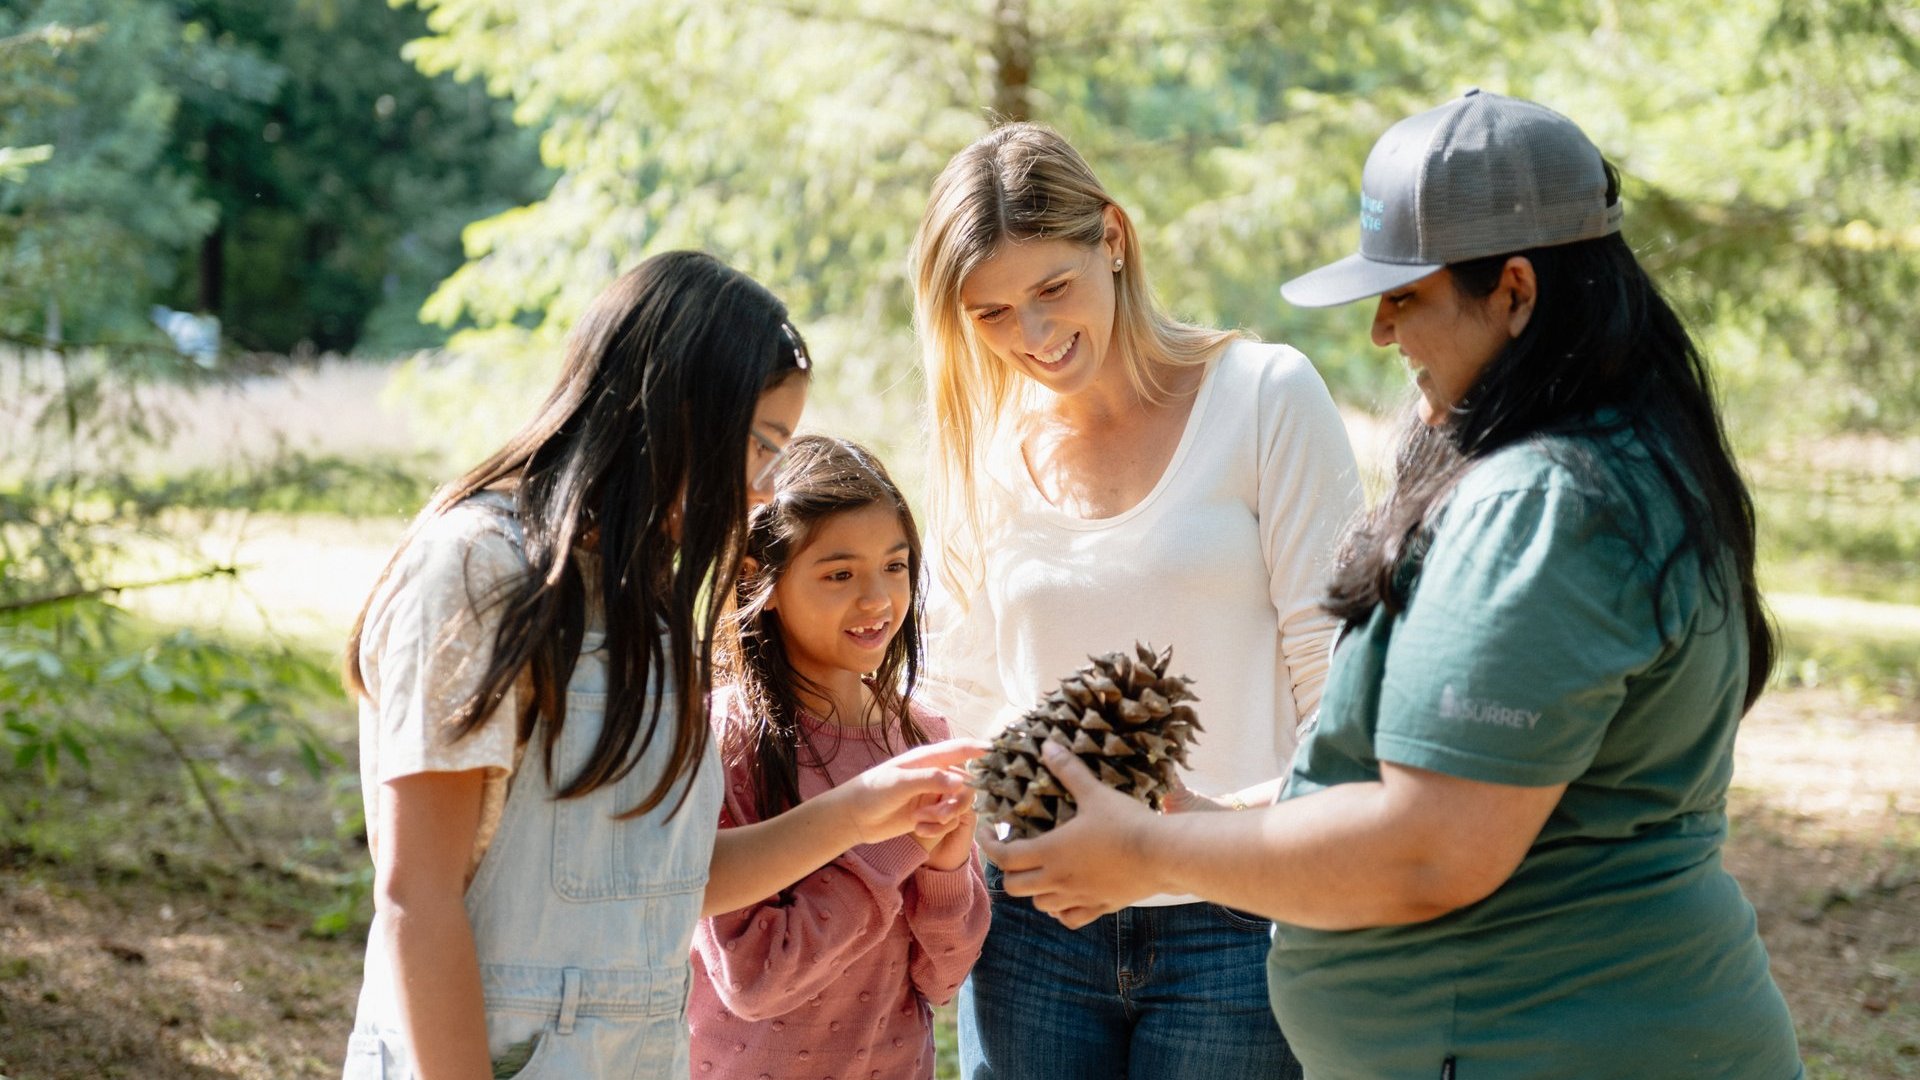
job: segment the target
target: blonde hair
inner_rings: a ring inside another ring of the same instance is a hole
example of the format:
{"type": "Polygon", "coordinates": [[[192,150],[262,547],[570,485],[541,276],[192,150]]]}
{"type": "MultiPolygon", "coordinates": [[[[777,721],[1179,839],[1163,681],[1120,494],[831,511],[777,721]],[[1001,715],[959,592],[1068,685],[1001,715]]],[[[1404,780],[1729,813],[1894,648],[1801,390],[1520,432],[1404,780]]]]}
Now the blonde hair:
{"type": "Polygon", "coordinates": [[[978,474],[987,437],[1024,397],[1023,376],[988,352],[962,308],[960,290],[966,278],[1007,240],[1064,240],[1092,247],[1104,242],[1110,206],[1119,225],[1121,269],[1115,273],[1115,316],[1111,352],[1124,366],[1133,388],[1145,400],[1158,403],[1170,397],[1164,377],[1170,369],[1205,363],[1239,333],[1189,325],[1168,317],[1152,298],[1141,263],[1138,238],[1128,215],[1114,202],[1083,159],[1061,135],[1044,125],[1023,122],[1001,125],[953,156],[936,180],[912,248],[916,332],[921,339],[932,419],[929,511],[940,574],[953,595],[962,605],[983,580],[983,523],[978,507],[978,474]]]}

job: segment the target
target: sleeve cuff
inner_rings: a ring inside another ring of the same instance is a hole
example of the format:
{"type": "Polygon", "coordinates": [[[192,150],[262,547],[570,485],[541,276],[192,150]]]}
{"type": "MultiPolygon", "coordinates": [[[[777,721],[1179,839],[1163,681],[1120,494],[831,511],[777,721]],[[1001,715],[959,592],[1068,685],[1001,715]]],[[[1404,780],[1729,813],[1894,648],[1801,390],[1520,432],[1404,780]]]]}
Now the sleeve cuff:
{"type": "Polygon", "coordinates": [[[849,852],[850,856],[863,862],[884,880],[897,884],[903,882],[926,862],[928,852],[910,835],[903,835],[882,842],[857,846],[849,852]]]}
{"type": "Polygon", "coordinates": [[[1545,787],[1568,782],[1578,777],[1585,769],[1585,762],[1522,762],[1479,754],[1456,747],[1444,746],[1388,732],[1376,732],[1374,751],[1380,761],[1439,773],[1461,779],[1485,783],[1525,787],[1545,787]]]}
{"type": "Polygon", "coordinates": [[[968,863],[951,870],[942,870],[923,865],[914,872],[915,888],[923,904],[930,906],[951,907],[964,907],[978,879],[974,863],[970,857],[968,863]]]}

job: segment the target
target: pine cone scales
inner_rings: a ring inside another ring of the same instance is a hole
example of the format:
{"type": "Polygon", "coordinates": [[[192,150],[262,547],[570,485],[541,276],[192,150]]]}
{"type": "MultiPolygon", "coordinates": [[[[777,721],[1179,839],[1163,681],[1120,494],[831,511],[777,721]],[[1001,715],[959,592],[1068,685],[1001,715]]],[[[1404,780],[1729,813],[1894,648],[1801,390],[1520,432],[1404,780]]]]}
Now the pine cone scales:
{"type": "Polygon", "coordinates": [[[973,809],[986,821],[1009,826],[1004,832],[1013,839],[1033,837],[1073,818],[1076,808],[1072,798],[1040,762],[1041,746],[1053,741],[1080,757],[1107,785],[1157,808],[1175,776],[1175,764],[1186,766],[1188,749],[1201,725],[1193,709],[1184,702],[1197,700],[1186,677],[1166,674],[1172,649],[1156,653],[1151,647],[1136,642],[1134,655],[1117,652],[1094,657],[995,738],[991,751],[968,766],[976,793],[973,809]]]}

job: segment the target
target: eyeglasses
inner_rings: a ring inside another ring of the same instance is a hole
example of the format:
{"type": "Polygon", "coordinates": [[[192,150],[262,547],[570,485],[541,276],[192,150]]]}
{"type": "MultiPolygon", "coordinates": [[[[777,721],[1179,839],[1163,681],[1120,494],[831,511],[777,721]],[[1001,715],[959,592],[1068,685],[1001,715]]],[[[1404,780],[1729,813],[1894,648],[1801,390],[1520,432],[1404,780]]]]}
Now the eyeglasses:
{"type": "Polygon", "coordinates": [[[784,321],[780,325],[781,332],[786,339],[790,348],[795,368],[803,372],[811,371],[811,360],[806,348],[795,329],[788,323],[784,321]]]}
{"type": "MultiPolygon", "coordinates": [[[[758,491],[768,490],[779,467],[788,455],[788,448],[773,441],[756,429],[749,427],[749,435],[755,450],[767,456],[765,463],[754,472],[751,481],[751,489],[758,491]]],[[[796,330],[784,320],[780,325],[780,330],[788,345],[795,369],[808,373],[812,366],[810,357],[796,330]]]]}
{"type": "Polygon", "coordinates": [[[755,429],[749,428],[749,436],[758,452],[769,456],[764,464],[754,472],[751,482],[751,489],[759,491],[768,490],[779,467],[788,455],[789,448],[775,443],[755,429]]]}

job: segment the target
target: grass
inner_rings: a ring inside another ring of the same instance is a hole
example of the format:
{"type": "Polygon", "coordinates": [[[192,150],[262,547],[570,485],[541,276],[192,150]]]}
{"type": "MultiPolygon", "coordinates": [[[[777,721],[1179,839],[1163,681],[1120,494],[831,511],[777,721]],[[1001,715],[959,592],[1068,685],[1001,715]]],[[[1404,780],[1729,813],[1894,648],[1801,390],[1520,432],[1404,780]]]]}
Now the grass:
{"type": "MultiPolygon", "coordinates": [[[[52,704],[79,721],[86,758],[63,758],[52,768],[5,772],[4,860],[17,869],[83,867],[98,880],[153,881],[173,890],[219,889],[221,902],[256,916],[271,908],[276,922],[304,914],[307,929],[328,904],[310,885],[346,885],[364,861],[357,778],[352,769],[353,720],[324,655],[259,642],[209,642],[223,658],[214,678],[264,680],[275,691],[240,723],[205,697],[154,692],[154,709],[167,731],[131,714],[117,690],[73,688],[72,696],[52,704]],[[235,827],[233,842],[213,826],[215,809],[235,827]],[[301,737],[318,740],[321,757],[306,752],[301,737]]],[[[173,635],[150,623],[122,620],[113,633],[113,654],[158,656],[173,635]]]]}
{"type": "Polygon", "coordinates": [[[1762,556],[1776,584],[1791,591],[1858,596],[1893,603],[1920,604],[1920,476],[1887,476],[1853,471],[1817,472],[1801,467],[1774,465],[1759,468],[1754,486],[1762,531],[1762,556]]]}
{"type": "MultiPolygon", "coordinates": [[[[281,738],[249,738],[219,713],[183,708],[168,712],[174,738],[245,845],[236,848],[216,829],[185,764],[158,732],[125,714],[74,699],[71,710],[86,719],[90,765],[65,760],[50,778],[37,767],[0,773],[0,1075],[15,1077],[317,1077],[337,1074],[364,948],[366,856],[358,828],[358,791],[350,766],[311,774],[294,744],[281,738]]],[[[352,741],[350,719],[339,693],[307,681],[303,711],[345,761],[352,741]]],[[[269,672],[286,662],[273,646],[242,646],[269,672]]]]}
{"type": "Polygon", "coordinates": [[[1839,686],[1858,699],[1920,699],[1920,444],[1888,440],[1837,439],[1790,454],[1784,450],[1756,461],[1751,468],[1760,532],[1760,578],[1782,630],[1782,660],[1775,678],[1789,686],[1839,686]]]}
{"type": "Polygon", "coordinates": [[[285,450],[263,462],[240,470],[204,466],[164,477],[123,481],[119,486],[94,493],[99,497],[118,498],[181,510],[220,510],[278,514],[327,515],[358,518],[384,515],[412,517],[435,487],[431,460],[422,454],[405,460],[386,458],[368,459],[285,450]]]}
{"type": "Polygon", "coordinates": [[[1774,592],[1768,599],[1781,629],[1781,657],[1776,679],[1787,686],[1838,686],[1856,701],[1920,700],[1920,607],[1827,596],[1774,592]]]}

